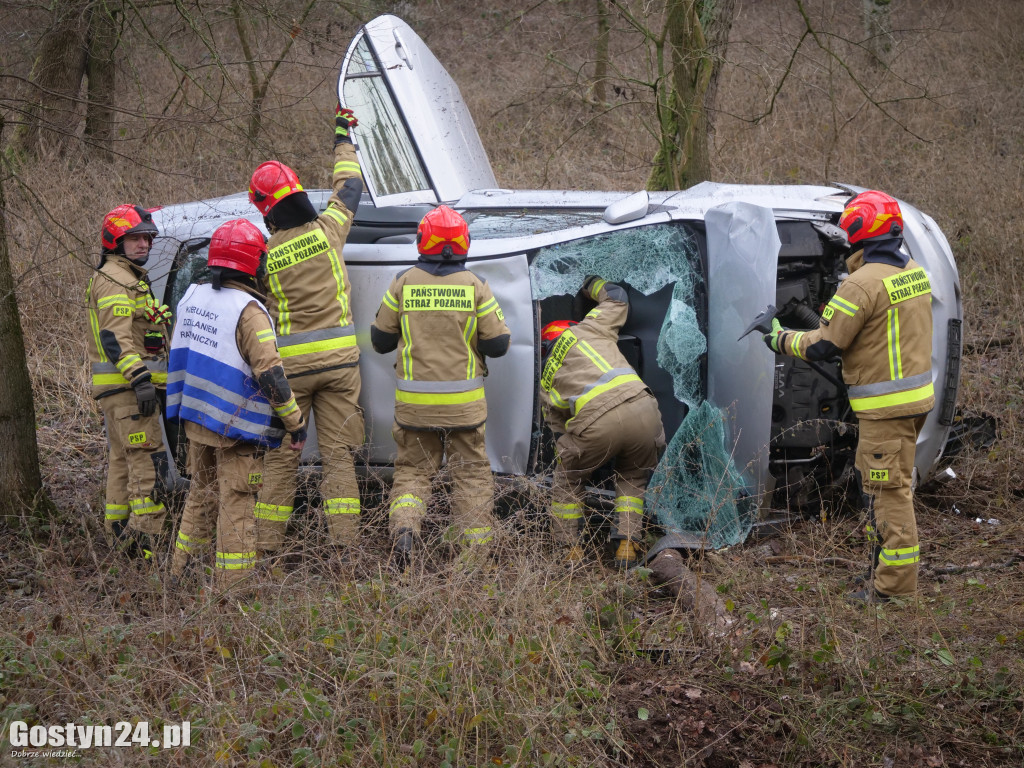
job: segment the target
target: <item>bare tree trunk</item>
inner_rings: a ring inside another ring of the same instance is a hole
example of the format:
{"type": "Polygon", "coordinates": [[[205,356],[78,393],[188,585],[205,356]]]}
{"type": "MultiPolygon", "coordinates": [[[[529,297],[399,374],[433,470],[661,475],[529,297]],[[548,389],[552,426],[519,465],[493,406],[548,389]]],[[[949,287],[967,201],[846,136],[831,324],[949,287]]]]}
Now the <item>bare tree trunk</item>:
{"type": "Polygon", "coordinates": [[[235,27],[246,63],[251,95],[249,120],[246,134],[248,155],[251,159],[255,151],[257,139],[261,131],[263,122],[263,106],[272,80],[277,70],[288,54],[300,30],[301,26],[315,6],[318,0],[308,0],[300,17],[295,21],[288,39],[283,46],[281,52],[261,78],[257,72],[256,61],[245,27],[247,20],[243,15],[240,0],[232,0],[231,11],[235,27]]]}
{"type": "Polygon", "coordinates": [[[594,101],[599,104],[607,104],[607,84],[609,61],[610,11],[607,0],[595,0],[597,15],[597,35],[595,43],[595,60],[592,91],[594,101]]]}
{"type": "MultiPolygon", "coordinates": [[[[6,205],[3,192],[3,179],[0,177],[0,372],[0,436],[0,514],[0,518],[8,522],[41,516],[49,503],[43,495],[35,427],[35,411],[9,251],[6,223],[6,205]]],[[[3,116],[0,114],[0,135],[3,129],[3,116]]]]}
{"type": "Polygon", "coordinates": [[[37,154],[44,142],[53,141],[63,148],[77,129],[80,119],[77,103],[87,59],[87,12],[90,0],[56,0],[53,5],[52,23],[37,43],[36,56],[30,76],[29,94],[26,100],[23,123],[16,128],[10,145],[16,154],[37,154]]]}
{"type": "Polygon", "coordinates": [[[661,139],[647,187],[652,190],[684,189],[710,178],[710,159],[708,141],[711,125],[709,113],[717,93],[718,75],[726,48],[736,0],[668,0],[666,8],[666,26],[668,49],[671,56],[671,70],[666,83],[659,83],[658,104],[661,139]]]}
{"type": "Polygon", "coordinates": [[[874,56],[876,64],[888,65],[894,41],[892,30],[891,12],[892,8],[892,0],[863,0],[865,32],[868,48],[874,56]]]}
{"type": "Polygon", "coordinates": [[[109,159],[115,130],[116,74],[116,64],[115,53],[119,40],[120,15],[114,3],[109,3],[105,0],[97,0],[90,12],[88,34],[88,58],[86,72],[88,80],[85,133],[90,139],[97,157],[109,159]]]}

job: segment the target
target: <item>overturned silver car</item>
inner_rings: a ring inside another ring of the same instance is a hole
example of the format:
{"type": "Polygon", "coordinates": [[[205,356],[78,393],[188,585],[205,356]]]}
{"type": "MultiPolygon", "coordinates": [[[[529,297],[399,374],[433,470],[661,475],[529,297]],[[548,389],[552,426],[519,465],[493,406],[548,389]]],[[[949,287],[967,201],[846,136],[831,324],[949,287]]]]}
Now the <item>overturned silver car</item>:
{"type": "MultiPolygon", "coordinates": [[[[648,508],[674,546],[719,547],[743,541],[760,512],[778,508],[811,515],[840,505],[852,491],[856,422],[843,389],[839,361],[810,365],[796,358],[775,358],[756,333],[736,341],[756,313],[773,303],[787,328],[811,328],[844,275],[846,250],[834,227],[845,201],[860,188],[841,186],[770,186],[701,184],[686,191],[628,195],[613,192],[519,191],[499,189],[473,123],[455,84],[412,29],[394,16],[381,16],[363,27],[351,44],[339,77],[338,98],[360,117],[355,137],[367,186],[344,253],[352,284],[352,304],[358,335],[367,431],[366,466],[387,468],[393,457],[393,358],[373,353],[367,332],[391,277],[417,260],[414,236],[418,222],[429,208],[443,201],[462,212],[471,227],[470,268],[490,283],[513,334],[508,355],[488,362],[488,453],[498,477],[544,477],[554,451],[539,414],[540,329],[547,321],[570,316],[571,298],[586,275],[597,274],[627,287],[632,309],[619,346],[657,398],[670,444],[650,486],[648,508]]],[[[933,381],[938,401],[921,434],[915,462],[919,481],[937,468],[952,422],[959,380],[962,307],[958,272],[947,241],[931,218],[902,200],[906,250],[927,271],[933,290],[933,381]]],[[[149,261],[154,290],[171,307],[204,267],[208,238],[223,221],[241,217],[264,225],[244,193],[165,207],[153,214],[161,232],[149,261]]],[[[325,206],[330,191],[307,190],[314,205],[325,206]]],[[[304,458],[316,461],[313,439],[304,458]]]]}

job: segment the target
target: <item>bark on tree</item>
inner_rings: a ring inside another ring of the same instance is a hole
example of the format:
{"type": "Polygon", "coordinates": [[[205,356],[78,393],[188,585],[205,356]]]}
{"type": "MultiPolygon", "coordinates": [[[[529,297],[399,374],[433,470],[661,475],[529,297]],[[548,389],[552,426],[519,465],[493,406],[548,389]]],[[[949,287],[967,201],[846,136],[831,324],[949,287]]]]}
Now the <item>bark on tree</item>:
{"type": "MultiPolygon", "coordinates": [[[[0,437],[0,517],[8,523],[41,517],[50,505],[43,493],[35,428],[35,414],[32,389],[27,366],[25,349],[9,252],[6,222],[6,205],[3,192],[4,166],[0,165],[0,273],[0,372],[0,437]]],[[[0,136],[3,130],[3,116],[0,114],[0,136]]]]}
{"type": "Polygon", "coordinates": [[[865,32],[868,48],[874,56],[876,64],[888,65],[894,42],[891,14],[892,6],[892,0],[863,0],[865,32]]]}
{"type": "Polygon", "coordinates": [[[52,142],[61,149],[65,149],[69,137],[73,136],[81,120],[77,103],[88,56],[87,35],[89,0],[56,0],[53,5],[51,25],[38,41],[25,104],[23,121],[16,129],[11,141],[11,147],[16,155],[37,154],[43,146],[52,142]]]}
{"type": "MultiPolygon", "coordinates": [[[[685,189],[710,178],[709,136],[713,129],[710,111],[713,107],[721,64],[724,58],[735,9],[735,0],[666,0],[666,33],[667,51],[670,56],[670,71],[659,73],[657,96],[660,143],[647,185],[648,190],[685,189]]],[[[660,60],[665,51],[659,51],[660,60]]]]}
{"type": "Polygon", "coordinates": [[[87,92],[88,99],[85,129],[85,133],[93,147],[93,154],[102,159],[109,159],[115,130],[116,78],[116,50],[119,40],[120,15],[118,11],[120,4],[97,0],[91,10],[88,29],[87,92]]]}
{"type": "Polygon", "coordinates": [[[592,88],[593,101],[599,104],[607,104],[607,85],[609,61],[610,11],[607,0],[595,0],[597,20],[597,34],[595,44],[595,61],[592,88]]]}

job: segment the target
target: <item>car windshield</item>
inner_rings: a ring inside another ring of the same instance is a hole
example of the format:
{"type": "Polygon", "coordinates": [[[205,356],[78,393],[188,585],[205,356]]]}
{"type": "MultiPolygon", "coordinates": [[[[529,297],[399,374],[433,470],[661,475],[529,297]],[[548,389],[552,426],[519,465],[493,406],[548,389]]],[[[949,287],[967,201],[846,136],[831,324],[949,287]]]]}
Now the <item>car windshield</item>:
{"type": "Polygon", "coordinates": [[[466,211],[464,216],[469,226],[471,238],[481,240],[533,235],[554,232],[601,222],[603,210],[593,210],[506,209],[502,210],[466,211]]]}

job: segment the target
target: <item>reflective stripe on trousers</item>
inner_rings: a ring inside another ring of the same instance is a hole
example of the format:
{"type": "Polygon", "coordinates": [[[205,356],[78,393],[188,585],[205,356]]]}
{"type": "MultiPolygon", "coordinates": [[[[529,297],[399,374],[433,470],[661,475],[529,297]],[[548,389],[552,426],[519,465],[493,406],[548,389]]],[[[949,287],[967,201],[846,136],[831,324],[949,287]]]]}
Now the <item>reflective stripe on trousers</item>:
{"type": "Polygon", "coordinates": [[[215,567],[224,570],[239,570],[250,569],[255,566],[257,552],[245,552],[241,553],[221,552],[217,551],[216,556],[215,567]]]}
{"type": "Polygon", "coordinates": [[[115,504],[107,503],[105,506],[105,519],[113,521],[120,520],[126,520],[129,516],[129,505],[125,504],[115,504]]]}
{"type": "Polygon", "coordinates": [[[325,500],[324,507],[324,511],[327,515],[350,514],[360,514],[361,508],[360,498],[335,498],[325,500]]]}
{"type": "Polygon", "coordinates": [[[290,518],[293,511],[293,506],[276,505],[260,502],[255,503],[254,518],[276,522],[287,522],[290,518]]]}

